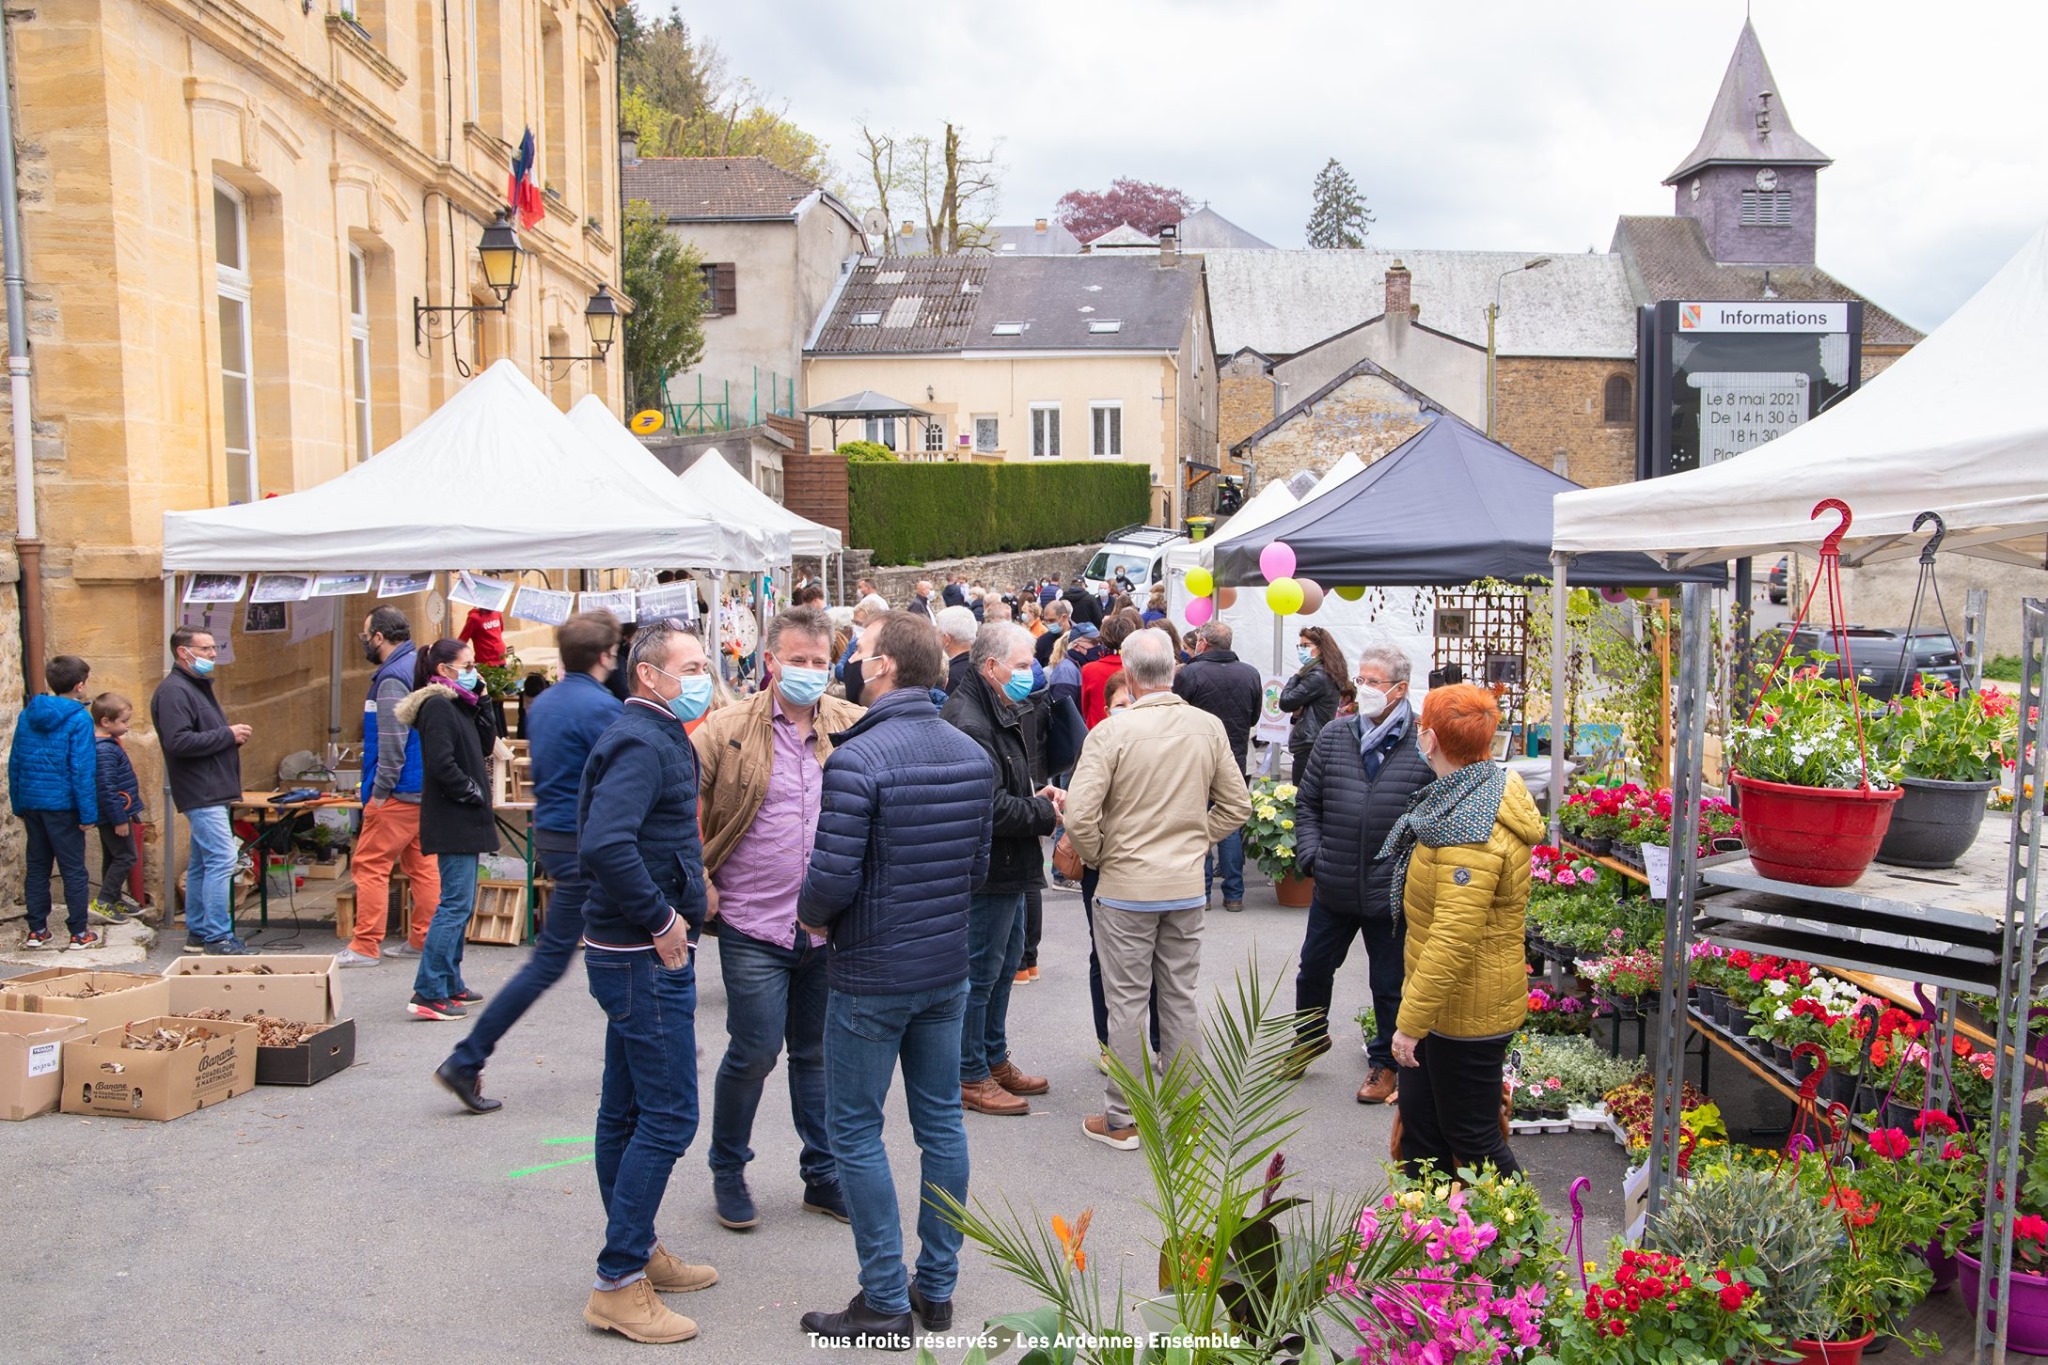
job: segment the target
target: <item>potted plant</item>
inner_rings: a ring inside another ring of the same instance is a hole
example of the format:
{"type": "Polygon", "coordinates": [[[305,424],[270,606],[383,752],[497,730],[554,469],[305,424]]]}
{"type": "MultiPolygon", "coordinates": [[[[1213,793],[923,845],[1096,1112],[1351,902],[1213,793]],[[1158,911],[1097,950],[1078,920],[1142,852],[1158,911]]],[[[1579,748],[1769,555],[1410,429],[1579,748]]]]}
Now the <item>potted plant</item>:
{"type": "Polygon", "coordinates": [[[1868,1203],[1881,1210],[1882,1234],[1924,1260],[1929,1269],[1932,1293],[1949,1288],[1959,1276],[1954,1253],[1981,1200],[1984,1186],[1984,1162],[1976,1129],[1964,1134],[1952,1118],[1937,1111],[1923,1111],[1910,1126],[1873,1129],[1860,1153],[1853,1181],[1868,1203]]]}
{"type": "Polygon", "coordinates": [[[1295,803],[1298,790],[1293,784],[1272,779],[1258,779],[1251,790],[1252,817],[1242,829],[1245,852],[1274,883],[1281,905],[1304,909],[1310,904],[1313,890],[1312,880],[1300,874],[1295,863],[1295,803]]]}
{"type": "Polygon", "coordinates": [[[1873,860],[1901,794],[1869,752],[1869,735],[1858,736],[1858,709],[1865,705],[1852,680],[1823,679],[1817,666],[1802,666],[1762,695],[1750,720],[1732,727],[1735,787],[1740,797],[1744,843],[1757,870],[1767,877],[1803,885],[1838,887],[1855,883],[1873,860]]]}
{"type": "Polygon", "coordinates": [[[1653,1002],[1648,1008],[1654,1009],[1661,981],[1661,947],[1647,946],[1591,961],[1579,963],[1576,969],[1580,978],[1592,986],[1597,1000],[1609,1007],[1621,1018],[1634,1018],[1639,1009],[1638,1002],[1647,997],[1653,1002]]]}
{"type": "Polygon", "coordinates": [[[1458,1342],[1457,1361],[1489,1363],[1516,1359],[1549,1343],[1546,1313],[1560,1275],[1562,1255],[1550,1235],[1549,1218],[1536,1189],[1522,1177],[1503,1177],[1487,1167],[1459,1170],[1457,1181],[1395,1179],[1394,1189],[1361,1216],[1361,1236],[1366,1242],[1395,1241],[1417,1247],[1421,1259],[1409,1283],[1381,1291],[1372,1301],[1373,1314],[1355,1322],[1364,1347],[1345,1353],[1384,1362],[1447,1359],[1440,1350],[1445,1342],[1458,1342]]]}
{"type": "Polygon", "coordinates": [[[1524,1034],[1534,1036],[1583,1036],[1590,1031],[1591,1013],[1579,997],[1562,993],[1553,993],[1545,987],[1535,986],[1529,991],[1528,1012],[1523,1027],[1524,1034]]]}
{"type": "Polygon", "coordinates": [[[1876,728],[1888,773],[1903,792],[1876,857],[1879,862],[1917,868],[1951,868],[1975,841],[1987,808],[1987,797],[2000,783],[2005,762],[2015,752],[2017,723],[2013,699],[1989,684],[1980,691],[1960,691],[1952,680],[1930,687],[1916,678],[1908,694],[1895,698],[1876,728]]]}
{"type": "Polygon", "coordinates": [[[1759,1310],[1768,1287],[1754,1268],[1754,1257],[1736,1257],[1727,1267],[1651,1250],[1627,1249],[1616,1255],[1611,1277],[1589,1281],[1582,1298],[1555,1317],[1556,1344],[1550,1354],[1536,1357],[1532,1365],[1664,1365],[1667,1361],[1710,1362],[1747,1356],[1776,1342],[1764,1328],[1759,1310]]]}

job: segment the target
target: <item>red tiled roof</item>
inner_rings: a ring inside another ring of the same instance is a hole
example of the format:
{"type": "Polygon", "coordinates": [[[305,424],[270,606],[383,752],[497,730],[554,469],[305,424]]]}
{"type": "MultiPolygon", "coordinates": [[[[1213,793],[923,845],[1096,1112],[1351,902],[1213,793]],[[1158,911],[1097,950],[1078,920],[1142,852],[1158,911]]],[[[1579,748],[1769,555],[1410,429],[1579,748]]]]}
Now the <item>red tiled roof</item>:
{"type": "Polygon", "coordinates": [[[659,216],[669,221],[700,221],[730,219],[792,219],[798,206],[820,189],[815,184],[758,156],[644,159],[623,168],[622,179],[626,199],[646,201],[659,216]]]}

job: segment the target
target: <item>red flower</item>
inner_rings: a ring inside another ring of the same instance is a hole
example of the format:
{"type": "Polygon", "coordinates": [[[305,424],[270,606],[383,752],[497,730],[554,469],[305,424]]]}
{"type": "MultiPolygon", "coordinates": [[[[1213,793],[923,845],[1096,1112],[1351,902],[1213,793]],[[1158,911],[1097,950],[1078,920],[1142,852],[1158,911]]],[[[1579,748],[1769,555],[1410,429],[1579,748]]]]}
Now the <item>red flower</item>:
{"type": "Polygon", "coordinates": [[[1609,1309],[1620,1309],[1625,1302],[1626,1295],[1619,1289],[1609,1288],[1602,1296],[1605,1307],[1609,1309]]]}
{"type": "Polygon", "coordinates": [[[1945,1113],[1937,1110],[1924,1109],[1914,1121],[1915,1132],[1923,1135],[1932,1130],[1951,1136],[1960,1130],[1957,1121],[1945,1113]]]}
{"type": "Polygon", "coordinates": [[[1910,1150],[1911,1141],[1903,1130],[1895,1127],[1876,1130],[1870,1135],[1869,1146],[1872,1152],[1885,1159],[1894,1161],[1904,1158],[1910,1150]]]}
{"type": "Polygon", "coordinates": [[[1953,1142],[1947,1142],[1941,1152],[1942,1159],[1952,1161],[1958,1159],[1964,1155],[1964,1149],[1959,1145],[1953,1142]]]}
{"type": "Polygon", "coordinates": [[[1615,1337],[1622,1337],[1626,1332],[1626,1325],[1620,1318],[1611,1320],[1608,1324],[1608,1332],[1615,1337]]]}
{"type": "Polygon", "coordinates": [[[2038,1215],[2022,1215],[2014,1219],[2013,1228],[2016,1239],[2033,1241],[2039,1244],[2048,1245],[2048,1220],[2038,1215]]]}

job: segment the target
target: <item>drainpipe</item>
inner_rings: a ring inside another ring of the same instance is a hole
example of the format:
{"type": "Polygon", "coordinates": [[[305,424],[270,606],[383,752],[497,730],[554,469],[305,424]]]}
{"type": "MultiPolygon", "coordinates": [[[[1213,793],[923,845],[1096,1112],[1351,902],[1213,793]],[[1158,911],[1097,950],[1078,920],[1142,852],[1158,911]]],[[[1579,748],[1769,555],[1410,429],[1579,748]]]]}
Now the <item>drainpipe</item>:
{"type": "MultiPolygon", "coordinates": [[[[35,500],[30,369],[11,85],[0,91],[0,236],[4,236],[5,303],[8,326],[8,360],[17,515],[15,543],[19,564],[23,627],[23,671],[26,693],[32,695],[39,691],[45,632],[41,569],[43,544],[39,536],[35,500]]],[[[5,16],[0,13],[0,81],[5,81],[11,69],[11,51],[5,16]]]]}

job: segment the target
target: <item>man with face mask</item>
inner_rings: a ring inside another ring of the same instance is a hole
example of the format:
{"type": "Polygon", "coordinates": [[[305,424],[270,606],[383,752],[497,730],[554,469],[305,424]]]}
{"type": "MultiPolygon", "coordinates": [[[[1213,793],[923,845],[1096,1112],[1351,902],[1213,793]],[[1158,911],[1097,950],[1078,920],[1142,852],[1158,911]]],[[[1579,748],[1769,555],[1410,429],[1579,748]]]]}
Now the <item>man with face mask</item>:
{"type": "Polygon", "coordinates": [[[348,968],[381,966],[387,924],[389,879],[394,866],[402,866],[410,885],[411,915],[406,938],[389,951],[394,958],[418,958],[441,890],[436,860],[420,851],[419,834],[422,775],[418,734],[400,722],[396,708],[412,690],[417,655],[406,617],[393,606],[380,606],[368,615],[358,638],[364,655],[373,668],[366,697],[359,797],[363,803],[361,827],[353,852],[350,871],[356,888],[356,916],[351,944],[335,955],[338,966],[348,968]]]}
{"type": "Polygon", "coordinates": [[[161,744],[175,808],[187,817],[191,832],[185,903],[187,931],[184,952],[231,956],[251,951],[233,934],[232,883],[237,853],[229,812],[242,793],[239,751],[253,733],[247,724],[229,724],[213,689],[217,650],[213,635],[204,630],[180,625],[169,638],[175,665],[151,696],[151,718],[161,744]]]}
{"type": "Polygon", "coordinates": [[[794,607],[768,624],[761,653],[768,684],[750,699],[710,714],[691,736],[702,765],[700,800],[704,858],[718,930],[718,961],[726,992],[728,1044],[715,1081],[709,1157],[718,1222],[734,1230],[750,1229],[760,1221],[745,1177],[754,1120],[767,1079],[786,1045],[791,1111],[799,1138],[802,1209],[848,1221],[825,1131],[823,1032],[827,994],[825,945],[797,926],[796,904],[820,816],[823,766],[832,751],[832,736],[857,722],[860,706],[825,694],[832,662],[832,620],[818,607],[794,607]]]}
{"type": "Polygon", "coordinates": [[[584,769],[578,805],[579,857],[591,885],[584,916],[585,965],[590,991],[607,1017],[604,1073],[595,1134],[595,1170],[608,1225],[594,1285],[584,1312],[585,1322],[646,1343],[672,1343],[696,1336],[696,1323],[668,1308],[658,1294],[700,1291],[718,1282],[715,1269],[684,1263],[661,1247],[654,1223],[675,1163],[698,1131],[693,944],[708,909],[698,822],[699,761],[683,726],[703,716],[713,695],[710,663],[698,638],[665,623],[649,623],[636,634],[628,664],[632,690],[620,715],[596,742],[584,769]]]}
{"type": "Polygon", "coordinates": [[[1417,746],[1416,728],[1408,697],[1411,662],[1400,648],[1380,643],[1363,650],[1356,669],[1357,714],[1325,725],[1311,748],[1296,797],[1296,863],[1315,883],[1296,984],[1300,1047],[1291,1064],[1297,1075],[1331,1046],[1328,1022],[1335,972],[1344,963],[1354,935],[1364,940],[1377,1034],[1368,1043],[1368,1074],[1356,1097],[1360,1104],[1388,1103],[1396,1096],[1397,1078],[1391,1046],[1402,997],[1404,935],[1396,914],[1401,890],[1391,884],[1393,860],[1378,856],[1388,834],[1407,808],[1411,796],[1435,778],[1417,746]]]}

